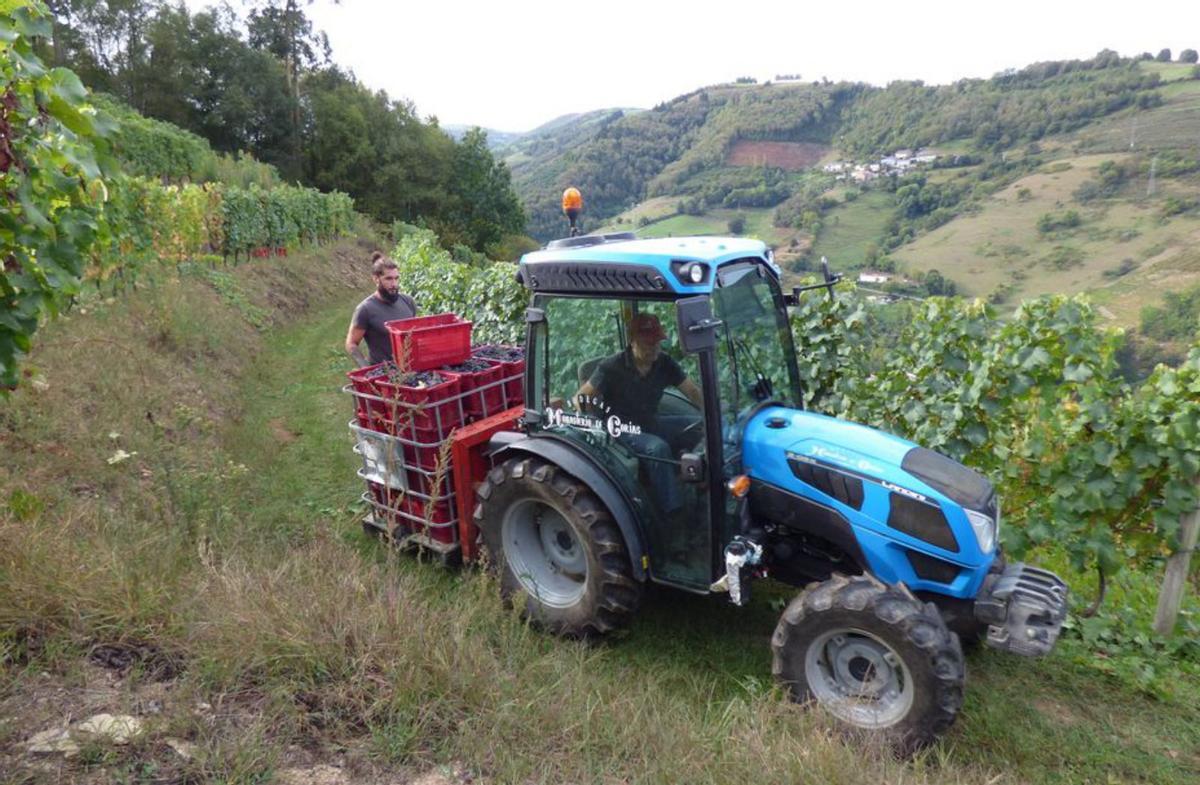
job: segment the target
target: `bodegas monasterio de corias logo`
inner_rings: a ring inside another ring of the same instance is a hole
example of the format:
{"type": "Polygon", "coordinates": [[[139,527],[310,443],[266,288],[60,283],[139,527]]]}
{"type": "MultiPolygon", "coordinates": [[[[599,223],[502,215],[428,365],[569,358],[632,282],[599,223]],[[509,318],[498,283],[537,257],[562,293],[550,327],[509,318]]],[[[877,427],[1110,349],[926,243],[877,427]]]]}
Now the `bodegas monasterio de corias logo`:
{"type": "Polygon", "coordinates": [[[617,414],[612,414],[609,406],[597,396],[577,396],[577,402],[580,408],[588,408],[601,410],[601,416],[593,416],[576,411],[568,412],[560,407],[546,407],[546,417],[549,425],[570,427],[595,432],[604,432],[614,438],[624,434],[637,435],[642,433],[641,427],[633,423],[625,422],[617,414]]]}

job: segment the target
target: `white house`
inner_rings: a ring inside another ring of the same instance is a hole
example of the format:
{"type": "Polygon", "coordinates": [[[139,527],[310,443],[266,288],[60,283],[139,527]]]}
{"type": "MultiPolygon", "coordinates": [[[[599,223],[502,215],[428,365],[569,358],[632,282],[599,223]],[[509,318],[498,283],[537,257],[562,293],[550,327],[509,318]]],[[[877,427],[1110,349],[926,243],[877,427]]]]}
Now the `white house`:
{"type": "Polygon", "coordinates": [[[860,283],[879,284],[888,282],[890,280],[890,276],[886,274],[873,272],[868,272],[864,271],[859,274],[857,281],[860,283]]]}

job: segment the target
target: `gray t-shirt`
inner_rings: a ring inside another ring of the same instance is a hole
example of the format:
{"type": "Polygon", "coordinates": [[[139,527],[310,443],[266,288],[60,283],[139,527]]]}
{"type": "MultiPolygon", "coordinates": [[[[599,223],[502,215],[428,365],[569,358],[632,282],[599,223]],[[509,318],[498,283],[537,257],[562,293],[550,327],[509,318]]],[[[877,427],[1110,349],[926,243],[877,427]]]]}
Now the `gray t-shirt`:
{"type": "Polygon", "coordinates": [[[374,364],[394,359],[389,335],[384,326],[385,322],[400,319],[410,318],[416,315],[416,304],[412,297],[402,292],[394,303],[386,303],[373,293],[356,306],[353,317],[353,325],[365,330],[365,338],[369,350],[370,362],[374,364]]]}

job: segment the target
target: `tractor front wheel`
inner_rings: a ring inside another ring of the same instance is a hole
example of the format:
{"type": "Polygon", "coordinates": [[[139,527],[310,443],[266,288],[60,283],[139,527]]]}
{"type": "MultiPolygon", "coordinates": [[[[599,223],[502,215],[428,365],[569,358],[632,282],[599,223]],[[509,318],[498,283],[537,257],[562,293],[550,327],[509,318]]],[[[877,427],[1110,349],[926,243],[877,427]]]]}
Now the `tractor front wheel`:
{"type": "Polygon", "coordinates": [[[956,635],[948,630],[935,606],[918,601],[904,586],[887,586],[870,576],[837,576],[807,589],[787,606],[772,637],[773,672],[797,702],[816,701],[848,731],[878,734],[900,754],[909,755],[924,747],[951,726],[962,703],[965,669],[961,646],[956,635]]]}
{"type": "Polygon", "coordinates": [[[493,469],[477,493],[478,503],[474,515],[494,569],[498,570],[502,595],[523,610],[526,617],[554,633],[570,637],[593,638],[626,625],[640,602],[641,586],[633,577],[629,553],[619,530],[610,513],[585,484],[538,457],[516,457],[493,469]]]}

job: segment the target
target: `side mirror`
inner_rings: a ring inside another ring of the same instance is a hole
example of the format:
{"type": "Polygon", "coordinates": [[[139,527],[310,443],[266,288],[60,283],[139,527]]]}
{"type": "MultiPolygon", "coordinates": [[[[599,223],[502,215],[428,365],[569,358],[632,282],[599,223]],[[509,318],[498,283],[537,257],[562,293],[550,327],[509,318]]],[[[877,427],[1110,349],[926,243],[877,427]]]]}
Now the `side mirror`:
{"type": "Polygon", "coordinates": [[[677,322],[681,343],[686,352],[693,353],[713,349],[716,344],[715,330],[723,323],[713,317],[710,297],[705,295],[681,299],[677,301],[677,322]]]}
{"type": "Polygon", "coordinates": [[[823,288],[827,290],[830,300],[834,299],[833,287],[844,278],[842,273],[831,273],[826,257],[821,256],[822,275],[825,282],[810,285],[793,287],[792,293],[784,296],[785,306],[795,306],[799,304],[801,292],[823,288]]]}

